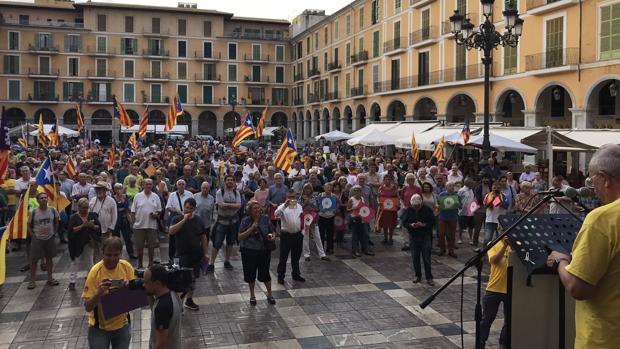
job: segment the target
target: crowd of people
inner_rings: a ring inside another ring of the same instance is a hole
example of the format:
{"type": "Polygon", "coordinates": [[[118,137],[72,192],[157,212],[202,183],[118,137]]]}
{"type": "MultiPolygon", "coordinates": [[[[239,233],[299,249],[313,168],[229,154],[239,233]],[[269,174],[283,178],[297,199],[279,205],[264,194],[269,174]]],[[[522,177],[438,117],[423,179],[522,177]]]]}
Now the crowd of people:
{"type": "MultiPolygon", "coordinates": [[[[160,287],[154,294],[166,288],[156,264],[169,262],[194,270],[194,278],[214,272],[219,254],[225,270],[233,270],[231,259],[238,244],[245,280],[249,285],[251,305],[256,305],[255,280],[265,284],[268,304],[276,304],[271,292],[270,264],[272,251],[278,249],[277,283],[285,284],[287,260],[291,261],[293,282],[304,282],[300,267],[302,255],[307,262],[328,263],[334,254],[349,254],[354,258],[374,256],[373,245],[378,242],[392,247],[395,235],[403,234],[405,242],[401,249],[411,252],[415,283],[421,282],[423,275],[428,285],[434,285],[431,264],[431,253],[453,257],[468,244],[474,249],[492,240],[498,233],[498,217],[505,213],[524,213],[538,203],[536,192],[568,186],[569,182],[559,175],[549,184],[529,164],[519,176],[500,168],[494,156],[484,166],[473,161],[415,160],[407,153],[360,155],[359,149],[341,145],[308,145],[297,150],[299,154],[288,173],[278,170],[273,163],[278,147],[260,143],[256,148],[239,151],[223,141],[193,139],[182,141],[160,141],[141,145],[136,151],[122,151],[110,160],[109,150],[96,142],[88,145],[64,143],[60,148],[74,151],[52,150],[48,152],[36,147],[14,153],[9,163],[8,175],[0,189],[0,219],[5,224],[11,219],[20,200],[29,200],[28,241],[13,240],[10,249],[26,251],[22,272],[31,271],[27,289],[37,288],[36,275],[39,265],[48,275],[46,285],[55,286],[53,258],[59,244],[67,244],[71,261],[69,290],[76,290],[78,264],[92,265],[83,293],[93,332],[93,348],[128,335],[127,321],[122,319],[105,320],[96,313],[98,297],[112,286],[106,280],[117,278],[132,279],[134,268],[149,268],[149,278],[153,277],[160,287]],[[60,212],[48,204],[48,193],[38,188],[34,175],[47,156],[51,159],[59,193],[72,203],[60,212]],[[156,261],[155,249],[167,240],[169,254],[156,261]],[[75,160],[76,177],[71,177],[66,164],[75,160]],[[119,260],[123,249],[128,260],[119,260]],[[31,198],[21,197],[29,189],[31,198]]],[[[166,308],[199,310],[190,291],[182,295],[182,301],[166,299],[166,308]]],[[[581,209],[570,200],[561,205],[542,206],[539,211],[555,213],[581,209]]],[[[594,196],[585,203],[591,209],[601,204],[594,196]]],[[[572,186],[583,186],[584,178],[570,178],[572,186]]]]}

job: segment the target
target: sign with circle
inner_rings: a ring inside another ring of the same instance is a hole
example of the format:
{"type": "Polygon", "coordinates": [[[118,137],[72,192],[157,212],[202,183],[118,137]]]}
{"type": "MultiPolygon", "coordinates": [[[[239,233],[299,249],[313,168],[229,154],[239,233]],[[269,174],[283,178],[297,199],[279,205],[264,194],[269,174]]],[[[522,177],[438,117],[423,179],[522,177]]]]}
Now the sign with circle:
{"type": "Polygon", "coordinates": [[[361,220],[365,223],[370,223],[372,219],[374,216],[374,210],[371,208],[365,205],[358,207],[357,214],[363,219],[361,220]]]}
{"type": "Polygon", "coordinates": [[[307,213],[303,215],[304,223],[304,227],[309,227],[313,222],[316,215],[315,213],[307,213]]]}
{"type": "Polygon", "coordinates": [[[340,216],[338,215],[334,217],[334,221],[335,227],[340,228],[344,227],[344,219],[340,216]]]}
{"type": "Polygon", "coordinates": [[[398,208],[398,203],[396,198],[380,198],[381,206],[384,211],[396,211],[398,208]]]}
{"type": "Polygon", "coordinates": [[[335,211],[336,209],[336,198],[332,196],[328,196],[330,197],[325,197],[321,198],[320,203],[320,210],[323,211],[335,211]]]}

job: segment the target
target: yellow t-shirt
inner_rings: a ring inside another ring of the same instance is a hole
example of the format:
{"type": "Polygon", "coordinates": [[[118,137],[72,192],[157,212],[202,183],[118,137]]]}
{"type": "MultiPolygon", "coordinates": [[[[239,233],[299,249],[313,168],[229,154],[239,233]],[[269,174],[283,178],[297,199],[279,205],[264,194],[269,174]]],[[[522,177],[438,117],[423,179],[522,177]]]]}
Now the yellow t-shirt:
{"type": "MultiPolygon", "coordinates": [[[[493,292],[507,294],[507,280],[508,258],[511,249],[509,245],[504,252],[504,257],[496,264],[490,263],[490,275],[486,290],[493,292]]],[[[490,249],[487,253],[488,258],[491,262],[491,257],[499,253],[505,243],[499,242],[490,249]]]]}
{"type": "MultiPolygon", "coordinates": [[[[7,178],[9,179],[5,179],[1,187],[6,190],[15,188],[15,184],[16,180],[15,179],[7,178]]],[[[12,206],[16,205],[16,194],[8,194],[7,192],[7,204],[8,206],[12,206]]]]}
{"type": "Polygon", "coordinates": [[[569,273],[597,287],[594,296],[590,299],[576,302],[575,311],[576,337],[575,348],[620,349],[620,198],[614,202],[598,208],[588,214],[574,243],[572,253],[572,262],[565,268],[569,273]]]}
{"type": "MultiPolygon", "coordinates": [[[[92,267],[88,274],[82,296],[85,299],[92,298],[97,292],[98,287],[103,279],[120,279],[131,280],[135,279],[134,270],[130,263],[121,259],[114,270],[107,269],[101,261],[92,267]]],[[[107,320],[104,319],[100,304],[97,305],[98,310],[97,312],[99,320],[99,328],[106,331],[112,331],[120,329],[128,323],[128,318],[126,313],[117,316],[107,320]]],[[[95,326],[95,311],[91,311],[89,314],[89,326],[95,326]]]]}

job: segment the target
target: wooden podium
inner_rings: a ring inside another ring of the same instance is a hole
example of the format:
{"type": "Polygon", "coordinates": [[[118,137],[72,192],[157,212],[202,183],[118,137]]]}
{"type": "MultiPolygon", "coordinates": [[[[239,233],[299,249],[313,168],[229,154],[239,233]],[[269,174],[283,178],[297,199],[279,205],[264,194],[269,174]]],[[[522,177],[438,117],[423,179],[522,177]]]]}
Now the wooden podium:
{"type": "Polygon", "coordinates": [[[575,301],[562,285],[557,274],[543,273],[532,273],[528,283],[528,272],[523,263],[515,252],[511,252],[509,258],[508,281],[508,308],[506,312],[510,320],[508,331],[508,340],[512,349],[561,349],[574,347],[575,331],[575,301]]]}

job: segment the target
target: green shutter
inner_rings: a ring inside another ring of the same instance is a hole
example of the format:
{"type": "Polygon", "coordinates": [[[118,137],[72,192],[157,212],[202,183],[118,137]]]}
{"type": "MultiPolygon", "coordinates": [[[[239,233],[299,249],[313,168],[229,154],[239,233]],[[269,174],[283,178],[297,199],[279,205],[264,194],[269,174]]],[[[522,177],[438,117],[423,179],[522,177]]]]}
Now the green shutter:
{"type": "Polygon", "coordinates": [[[374,33],[373,31],[373,57],[378,57],[379,55],[379,31],[375,31],[374,33]]]}
{"type": "Polygon", "coordinates": [[[283,46],[280,46],[276,47],[276,58],[278,62],[283,62],[284,60],[284,48],[283,46]]]}
{"type": "Polygon", "coordinates": [[[206,104],[212,104],[213,99],[212,86],[203,86],[203,103],[206,104]]]}
{"type": "Polygon", "coordinates": [[[63,82],[63,93],[64,101],[68,101],[70,96],[69,85],[69,83],[67,82],[63,82]]]}
{"type": "Polygon", "coordinates": [[[10,73],[11,67],[10,69],[9,62],[9,56],[5,55],[3,58],[4,63],[3,66],[3,72],[6,74],[10,73]]]}
{"type": "Polygon", "coordinates": [[[133,43],[132,47],[133,47],[134,52],[133,52],[136,56],[138,53],[138,40],[136,39],[132,39],[133,43]]]}
{"type": "Polygon", "coordinates": [[[98,84],[96,83],[92,83],[92,86],[91,91],[93,100],[97,100],[98,96],[98,84]]]}
{"type": "Polygon", "coordinates": [[[187,86],[185,85],[179,85],[177,88],[177,92],[180,99],[182,103],[187,103],[187,86]]]}
{"type": "Polygon", "coordinates": [[[284,68],[282,67],[276,67],[276,82],[279,83],[283,83],[284,81],[284,68]]]}
{"type": "Polygon", "coordinates": [[[69,51],[70,45],[70,37],[67,33],[64,38],[64,49],[66,52],[69,51]]]}
{"type": "Polygon", "coordinates": [[[125,46],[125,39],[123,38],[121,38],[121,54],[125,54],[126,53],[125,46]]]}

